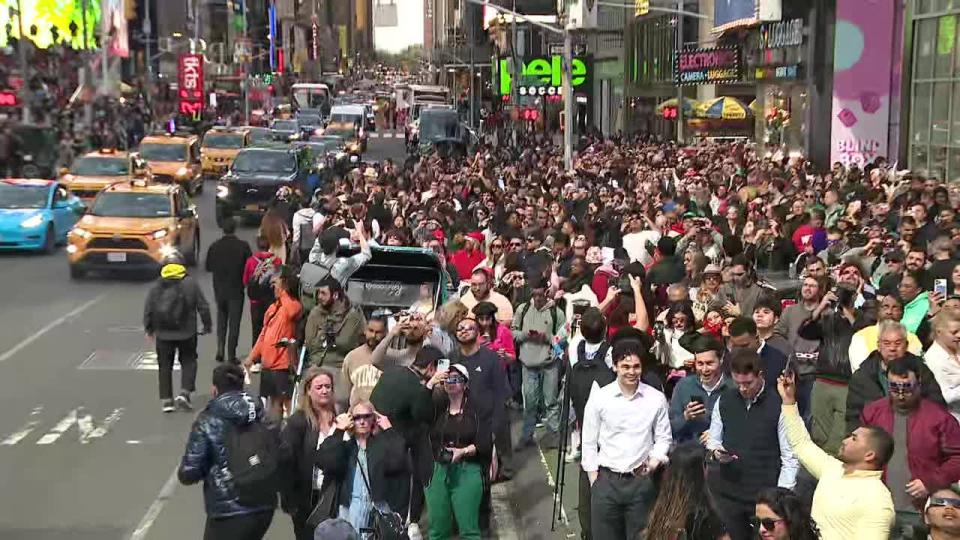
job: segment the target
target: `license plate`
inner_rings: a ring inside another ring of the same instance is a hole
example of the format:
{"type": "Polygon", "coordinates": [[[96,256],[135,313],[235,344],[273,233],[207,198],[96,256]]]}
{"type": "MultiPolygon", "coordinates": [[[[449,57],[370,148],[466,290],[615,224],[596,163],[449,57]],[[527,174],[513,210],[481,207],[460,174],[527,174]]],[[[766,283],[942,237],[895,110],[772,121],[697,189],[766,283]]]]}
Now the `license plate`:
{"type": "Polygon", "coordinates": [[[250,211],[258,211],[260,207],[256,204],[249,204],[245,206],[245,210],[250,211]]]}
{"type": "Polygon", "coordinates": [[[127,254],[123,252],[107,252],[107,262],[117,262],[119,263],[126,262],[127,258],[127,254]]]}

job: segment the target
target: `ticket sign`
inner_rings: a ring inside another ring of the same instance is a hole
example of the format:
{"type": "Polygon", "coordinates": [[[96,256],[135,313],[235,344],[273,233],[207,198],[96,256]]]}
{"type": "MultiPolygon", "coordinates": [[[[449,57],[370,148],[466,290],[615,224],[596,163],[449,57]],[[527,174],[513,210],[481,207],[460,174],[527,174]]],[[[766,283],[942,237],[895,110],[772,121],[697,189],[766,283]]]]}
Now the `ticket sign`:
{"type": "Polygon", "coordinates": [[[675,53],[675,84],[680,85],[698,85],[736,82],[740,80],[742,75],[739,46],[714,48],[689,49],[675,53]]]}
{"type": "Polygon", "coordinates": [[[183,54],[179,56],[178,67],[178,109],[181,114],[199,120],[203,110],[205,101],[204,88],[203,55],[199,54],[183,54]]]}

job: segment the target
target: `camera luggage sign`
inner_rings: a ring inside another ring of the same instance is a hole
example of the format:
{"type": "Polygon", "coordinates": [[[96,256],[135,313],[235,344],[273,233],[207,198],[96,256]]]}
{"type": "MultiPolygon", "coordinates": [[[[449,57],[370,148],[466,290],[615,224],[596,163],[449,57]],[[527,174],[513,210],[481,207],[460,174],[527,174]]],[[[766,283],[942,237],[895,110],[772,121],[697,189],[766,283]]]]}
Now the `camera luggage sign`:
{"type": "Polygon", "coordinates": [[[204,87],[203,54],[181,54],[178,61],[178,109],[181,114],[199,120],[204,107],[204,87]]]}
{"type": "Polygon", "coordinates": [[[698,85],[736,82],[740,80],[742,76],[739,47],[719,47],[684,50],[675,53],[674,73],[676,85],[698,85]]]}

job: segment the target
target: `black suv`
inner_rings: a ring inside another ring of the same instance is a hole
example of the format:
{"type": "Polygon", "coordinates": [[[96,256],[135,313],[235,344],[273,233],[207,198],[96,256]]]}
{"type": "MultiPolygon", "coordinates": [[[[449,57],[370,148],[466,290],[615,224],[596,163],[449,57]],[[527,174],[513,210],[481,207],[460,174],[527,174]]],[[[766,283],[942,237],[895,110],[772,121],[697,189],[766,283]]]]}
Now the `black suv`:
{"type": "Polygon", "coordinates": [[[285,186],[306,192],[308,179],[315,171],[316,167],[310,158],[310,154],[306,148],[268,148],[251,147],[241,150],[226,174],[218,181],[216,204],[216,218],[219,226],[224,216],[251,217],[261,217],[271,202],[280,187],[285,186]]]}

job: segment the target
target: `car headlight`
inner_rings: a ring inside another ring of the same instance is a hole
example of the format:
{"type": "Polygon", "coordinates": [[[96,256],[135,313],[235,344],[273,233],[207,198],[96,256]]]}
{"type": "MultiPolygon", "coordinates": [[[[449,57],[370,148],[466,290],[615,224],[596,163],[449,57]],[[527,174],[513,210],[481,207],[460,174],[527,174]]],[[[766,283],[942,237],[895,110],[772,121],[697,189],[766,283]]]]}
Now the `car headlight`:
{"type": "Polygon", "coordinates": [[[217,187],[216,194],[217,198],[220,199],[227,198],[229,195],[229,191],[230,191],[228,186],[220,183],[217,187]]]}
{"type": "Polygon", "coordinates": [[[74,227],[69,233],[85,239],[92,237],[92,234],[87,230],[80,227],[74,227]]]}
{"type": "Polygon", "coordinates": [[[184,177],[188,175],[189,174],[189,170],[185,167],[180,167],[176,172],[176,176],[180,177],[184,177]]]}
{"type": "Polygon", "coordinates": [[[350,162],[352,163],[356,163],[359,161],[359,157],[355,155],[351,156],[350,157],[350,162]]]}
{"type": "Polygon", "coordinates": [[[158,240],[163,238],[167,236],[170,232],[166,229],[162,229],[149,233],[151,237],[158,240]]]}
{"type": "Polygon", "coordinates": [[[40,214],[36,214],[21,222],[20,226],[24,228],[35,228],[41,226],[44,222],[44,217],[40,214]]]}

